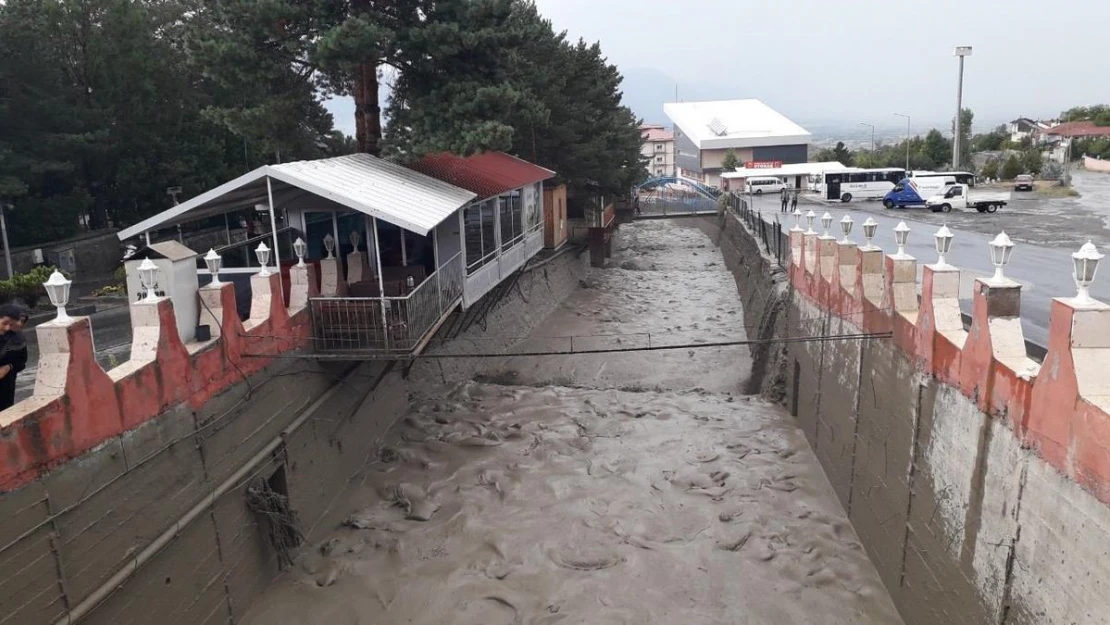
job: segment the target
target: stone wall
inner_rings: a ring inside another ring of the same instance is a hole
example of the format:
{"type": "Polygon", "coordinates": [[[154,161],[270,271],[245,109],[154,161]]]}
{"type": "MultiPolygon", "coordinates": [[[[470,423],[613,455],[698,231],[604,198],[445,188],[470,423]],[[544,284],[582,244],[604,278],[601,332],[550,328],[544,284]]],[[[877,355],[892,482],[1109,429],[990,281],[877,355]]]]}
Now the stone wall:
{"type": "Polygon", "coordinates": [[[1084,168],[1090,171],[1110,173],[1110,160],[1106,160],[1096,159],[1089,156],[1084,156],[1084,168]]]}
{"type": "Polygon", "coordinates": [[[798,420],[907,623],[1042,624],[1101,623],[1110,609],[1110,598],[1102,588],[1110,563],[1106,547],[1110,525],[1110,462],[1106,461],[1110,435],[1103,396],[1105,364],[1110,361],[1109,307],[1063,299],[1054,301],[1049,346],[1043,369],[1027,357],[1020,330],[1019,287],[1010,281],[977,280],[972,323],[966,330],[959,315],[959,274],[948,267],[926,266],[918,298],[915,261],[793,232],[788,272],[779,272],[738,218],[730,215],[722,222],[705,220],[701,227],[719,237],[744,299],[746,324],[762,324],[785,289],[786,313],[775,318],[774,337],[858,336],[848,339],[783,343],[771,350],[761,389],[778,397],[798,420]]]}

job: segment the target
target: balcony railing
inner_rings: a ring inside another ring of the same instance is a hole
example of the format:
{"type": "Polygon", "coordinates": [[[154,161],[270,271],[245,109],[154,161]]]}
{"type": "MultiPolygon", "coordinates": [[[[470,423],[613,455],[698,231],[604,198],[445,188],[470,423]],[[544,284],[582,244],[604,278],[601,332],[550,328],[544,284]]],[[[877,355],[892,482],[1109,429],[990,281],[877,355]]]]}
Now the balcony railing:
{"type": "Polygon", "coordinates": [[[460,301],[463,292],[464,276],[462,254],[458,253],[404,297],[314,298],[310,300],[315,350],[320,353],[357,356],[400,356],[412,355],[422,348],[436,327],[460,301]]]}

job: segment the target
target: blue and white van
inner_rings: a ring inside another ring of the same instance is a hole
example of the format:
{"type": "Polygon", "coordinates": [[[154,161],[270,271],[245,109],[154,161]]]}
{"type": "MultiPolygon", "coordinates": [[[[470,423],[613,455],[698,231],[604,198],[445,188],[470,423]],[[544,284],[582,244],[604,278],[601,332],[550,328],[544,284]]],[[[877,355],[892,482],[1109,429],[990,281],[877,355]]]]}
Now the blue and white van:
{"type": "Polygon", "coordinates": [[[883,198],[883,206],[889,209],[916,206],[924,207],[928,198],[942,191],[945,187],[956,183],[955,177],[949,176],[934,176],[936,177],[905,178],[896,184],[883,198]]]}

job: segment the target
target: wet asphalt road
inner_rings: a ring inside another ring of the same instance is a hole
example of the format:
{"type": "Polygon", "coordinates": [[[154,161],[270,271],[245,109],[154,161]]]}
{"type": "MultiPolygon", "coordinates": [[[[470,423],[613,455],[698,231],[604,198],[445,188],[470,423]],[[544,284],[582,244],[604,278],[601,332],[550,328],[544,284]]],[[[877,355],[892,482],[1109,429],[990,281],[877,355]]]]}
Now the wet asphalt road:
{"type": "MultiPolygon", "coordinates": [[[[98,362],[107,370],[129,358],[132,333],[130,321],[129,309],[125,304],[105,309],[90,315],[94,341],[98,362]]],[[[33,328],[26,332],[28,340],[29,356],[27,368],[18,375],[16,385],[16,402],[31,396],[34,388],[38,358],[38,347],[36,334],[33,328]]]]}
{"type": "MultiPolygon", "coordinates": [[[[1022,284],[1022,320],[1026,339],[1041,345],[1046,345],[1051,299],[1055,297],[1072,297],[1075,293],[1070,255],[1090,238],[1105,254],[1110,248],[1110,175],[1078,171],[1073,174],[1074,187],[1082,195],[1077,198],[1045,199],[1029,194],[1013,194],[1013,202],[992,215],[973,211],[936,214],[924,209],[887,210],[878,202],[837,203],[826,205],[804,198],[798,205],[804,212],[811,209],[819,215],[814,228],[820,231],[820,215],[827,210],[835,219],[831,234],[841,238],[838,222],[847,213],[856,221],[851,239],[862,244],[862,222],[871,216],[880,224],[873,242],[891,253],[895,251],[893,229],[901,219],[911,228],[907,252],[917,258],[920,264],[936,262],[933,234],[946,223],[955,235],[947,261],[965,270],[961,290],[965,312],[969,312],[974,278],[993,274],[988,243],[999,231],[1005,231],[1016,244],[1005,275],[1022,284]]],[[[769,222],[780,216],[777,195],[755,199],[753,204],[769,222]]],[[[1110,302],[1110,279],[1103,268],[1091,289],[1093,297],[1110,302]]],[[[786,228],[794,223],[791,217],[784,220],[786,228]]]]}

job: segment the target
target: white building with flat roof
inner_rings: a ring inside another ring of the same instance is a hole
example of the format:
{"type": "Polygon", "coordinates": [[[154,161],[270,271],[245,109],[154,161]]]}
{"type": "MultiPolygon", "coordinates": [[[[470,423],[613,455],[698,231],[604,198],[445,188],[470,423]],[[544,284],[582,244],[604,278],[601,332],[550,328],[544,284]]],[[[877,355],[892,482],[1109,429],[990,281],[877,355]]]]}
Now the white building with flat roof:
{"type": "Polygon", "coordinates": [[[742,165],[780,166],[784,164],[807,162],[808,146],[813,136],[808,131],[757,99],[671,103],[664,104],[664,111],[674,124],[675,162],[678,176],[700,181],[711,186],[719,186],[723,161],[728,151],[733,149],[742,165]]]}

